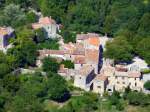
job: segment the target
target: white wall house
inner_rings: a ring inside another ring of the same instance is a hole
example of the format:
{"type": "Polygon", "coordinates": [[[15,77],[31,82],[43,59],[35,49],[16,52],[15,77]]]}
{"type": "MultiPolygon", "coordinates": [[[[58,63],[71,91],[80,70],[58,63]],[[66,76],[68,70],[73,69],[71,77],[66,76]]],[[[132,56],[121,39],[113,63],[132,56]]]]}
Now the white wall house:
{"type": "Polygon", "coordinates": [[[94,72],[94,68],[90,66],[83,66],[79,71],[77,75],[75,75],[74,82],[74,86],[77,87],[78,87],[85,90],[86,91],[90,91],[90,89],[92,85],[92,80],[93,80],[95,76],[94,72]]]}
{"type": "Polygon", "coordinates": [[[34,23],[32,24],[32,28],[35,29],[43,28],[45,32],[46,38],[56,38],[57,36],[57,31],[59,28],[59,26],[57,25],[55,20],[50,17],[42,17],[40,18],[38,23],[34,23]]]}

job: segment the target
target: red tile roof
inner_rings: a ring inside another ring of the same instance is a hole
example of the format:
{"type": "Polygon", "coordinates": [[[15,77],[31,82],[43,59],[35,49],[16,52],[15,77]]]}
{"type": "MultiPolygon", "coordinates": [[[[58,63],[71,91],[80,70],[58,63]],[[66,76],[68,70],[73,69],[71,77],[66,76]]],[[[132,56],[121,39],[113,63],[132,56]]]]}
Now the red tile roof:
{"type": "Polygon", "coordinates": [[[85,61],[85,57],[83,56],[76,56],[74,60],[74,63],[77,64],[85,64],[86,62],[85,61]]]}
{"type": "Polygon", "coordinates": [[[85,53],[85,56],[86,62],[97,63],[98,63],[99,57],[99,50],[87,49],[85,53]]]}
{"type": "Polygon", "coordinates": [[[42,17],[44,18],[40,18],[39,21],[40,24],[45,24],[43,25],[50,24],[56,24],[55,20],[50,17],[42,17]]]}
{"type": "Polygon", "coordinates": [[[56,24],[56,21],[50,17],[43,17],[41,18],[40,18],[38,23],[33,23],[32,26],[33,29],[38,29],[44,26],[45,25],[52,24],[56,24]]]}
{"type": "Polygon", "coordinates": [[[88,39],[89,44],[96,46],[99,46],[100,44],[100,39],[96,37],[93,37],[88,39]]]}
{"type": "Polygon", "coordinates": [[[115,68],[116,71],[125,72],[129,71],[128,70],[124,65],[116,65],[115,68]]]}
{"type": "Polygon", "coordinates": [[[89,33],[85,34],[77,34],[77,35],[76,39],[79,40],[83,40],[93,37],[99,37],[99,35],[95,33],[89,33]]]}
{"type": "Polygon", "coordinates": [[[39,54],[41,55],[52,54],[64,55],[65,52],[61,50],[39,50],[39,54]]]}
{"type": "Polygon", "coordinates": [[[137,78],[141,77],[141,73],[136,71],[129,71],[128,74],[129,77],[133,78],[137,78]]]}

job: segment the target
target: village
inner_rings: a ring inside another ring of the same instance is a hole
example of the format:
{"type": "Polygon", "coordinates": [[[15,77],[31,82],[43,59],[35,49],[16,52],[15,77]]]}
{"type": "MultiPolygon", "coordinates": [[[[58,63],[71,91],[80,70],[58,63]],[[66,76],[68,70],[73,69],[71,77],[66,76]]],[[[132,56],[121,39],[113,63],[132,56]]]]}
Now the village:
{"type": "MultiPolygon", "coordinates": [[[[131,64],[115,64],[113,60],[111,59],[107,59],[103,58],[103,51],[105,50],[105,46],[107,41],[111,41],[113,39],[106,36],[99,36],[101,35],[95,33],[77,34],[76,37],[76,43],[68,42],[70,43],[64,43],[63,38],[59,35],[56,33],[60,31],[59,26],[51,17],[41,17],[38,23],[33,23],[31,28],[36,29],[43,28],[45,31],[45,39],[50,38],[58,38],[59,40],[59,46],[60,44],[59,50],[55,50],[49,49],[38,50],[39,55],[36,62],[37,67],[41,67],[42,65],[42,60],[46,57],[52,57],[57,59],[58,60],[69,60],[74,63],[74,69],[65,68],[64,64],[60,65],[60,69],[58,70],[58,74],[65,78],[67,80],[73,80],[74,82],[74,86],[82,89],[86,91],[91,91],[97,93],[98,93],[102,96],[104,92],[113,93],[113,91],[117,91],[122,92],[128,87],[132,90],[139,91],[144,91],[143,84],[148,80],[150,80],[149,78],[145,78],[143,74],[141,74],[141,71],[145,69],[149,69],[147,64],[141,59],[137,57],[134,58],[134,62],[131,64]]],[[[0,45],[1,48],[5,53],[8,48],[13,47],[8,43],[9,38],[14,38],[14,31],[12,28],[8,27],[1,27],[0,30],[1,41],[0,45]]]]}
{"type": "Polygon", "coordinates": [[[0,112],[149,112],[150,108],[150,0],[0,0],[0,67],[0,112]]]}

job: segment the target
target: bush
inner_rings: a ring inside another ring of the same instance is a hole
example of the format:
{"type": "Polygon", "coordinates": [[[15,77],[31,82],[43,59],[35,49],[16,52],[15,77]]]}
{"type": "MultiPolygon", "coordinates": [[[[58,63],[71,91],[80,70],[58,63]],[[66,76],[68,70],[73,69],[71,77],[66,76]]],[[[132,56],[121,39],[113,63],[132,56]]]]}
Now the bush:
{"type": "Polygon", "coordinates": [[[60,63],[63,64],[65,65],[65,68],[74,68],[74,63],[69,60],[64,60],[60,63]]]}
{"type": "Polygon", "coordinates": [[[150,102],[149,101],[149,97],[143,93],[139,92],[135,92],[134,90],[134,92],[130,92],[127,97],[127,98],[129,102],[129,104],[134,105],[140,105],[144,106],[149,104],[150,102]]]}
{"type": "Polygon", "coordinates": [[[49,39],[47,40],[46,40],[38,44],[38,49],[49,49],[58,50],[59,48],[58,40],[56,39],[49,39]]]}
{"type": "Polygon", "coordinates": [[[116,109],[120,111],[124,110],[124,107],[122,103],[120,102],[119,101],[116,105],[116,109]]]}
{"type": "Polygon", "coordinates": [[[148,81],[144,84],[144,88],[148,90],[150,90],[150,81],[148,81]]]}
{"type": "Polygon", "coordinates": [[[57,72],[59,68],[59,64],[55,58],[49,57],[47,57],[43,59],[43,67],[42,65],[43,70],[47,72],[50,71],[56,73],[57,73],[57,72]]]}

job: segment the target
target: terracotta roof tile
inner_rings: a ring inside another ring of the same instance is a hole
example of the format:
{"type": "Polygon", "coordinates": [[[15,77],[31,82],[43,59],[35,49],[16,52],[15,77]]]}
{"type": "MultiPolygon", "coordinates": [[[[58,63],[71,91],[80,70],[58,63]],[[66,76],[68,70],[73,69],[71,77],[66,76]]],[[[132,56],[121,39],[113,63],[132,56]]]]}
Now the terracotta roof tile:
{"type": "Polygon", "coordinates": [[[32,26],[33,29],[37,29],[41,28],[46,25],[51,24],[56,24],[55,20],[54,20],[50,17],[51,18],[47,17],[44,17],[40,18],[38,23],[33,23],[32,26]]]}
{"type": "Polygon", "coordinates": [[[41,55],[52,54],[64,55],[64,51],[60,50],[39,50],[39,54],[41,55]]]}
{"type": "Polygon", "coordinates": [[[137,78],[141,77],[141,73],[136,71],[129,71],[128,74],[129,77],[133,78],[137,78]]]}
{"type": "Polygon", "coordinates": [[[124,65],[116,65],[115,67],[116,71],[125,72],[129,71],[128,70],[124,65]]]}
{"type": "Polygon", "coordinates": [[[85,64],[86,62],[85,61],[85,57],[83,56],[76,56],[74,60],[74,63],[77,64],[85,64]]]}
{"type": "Polygon", "coordinates": [[[45,24],[43,25],[50,24],[56,24],[55,20],[54,20],[50,17],[51,18],[47,17],[42,17],[44,18],[40,18],[39,21],[40,24],[45,24]]]}
{"type": "Polygon", "coordinates": [[[86,62],[97,63],[98,63],[99,57],[99,50],[87,49],[85,53],[85,56],[86,62]]]}
{"type": "Polygon", "coordinates": [[[99,46],[100,44],[100,39],[96,37],[92,37],[88,39],[88,43],[95,46],[99,46]]]}

